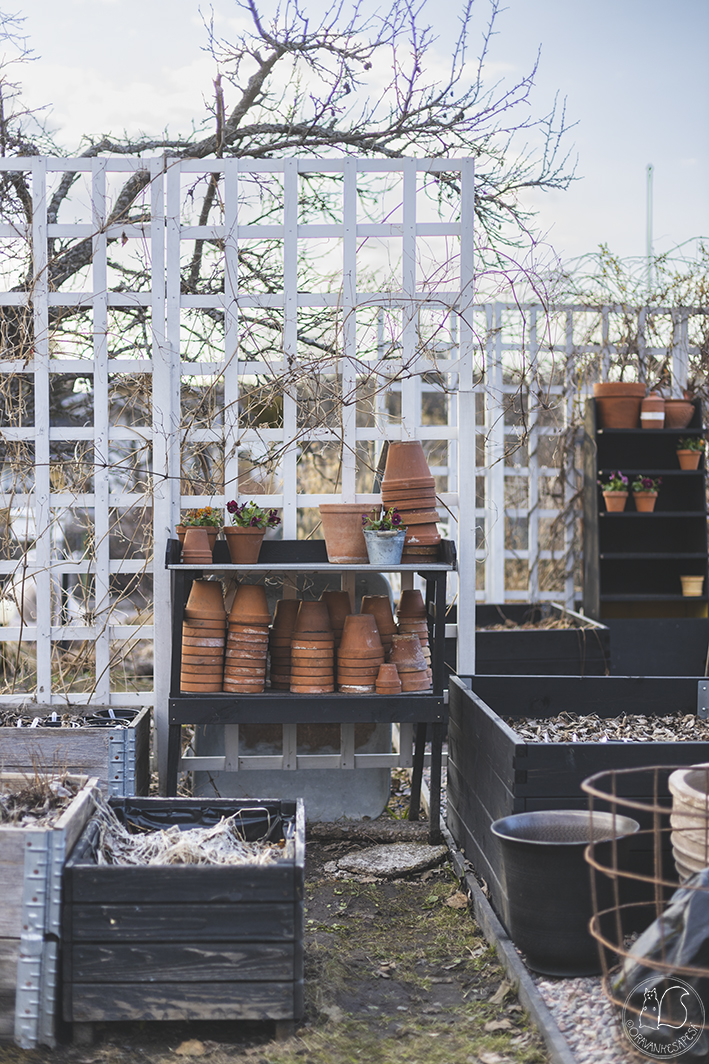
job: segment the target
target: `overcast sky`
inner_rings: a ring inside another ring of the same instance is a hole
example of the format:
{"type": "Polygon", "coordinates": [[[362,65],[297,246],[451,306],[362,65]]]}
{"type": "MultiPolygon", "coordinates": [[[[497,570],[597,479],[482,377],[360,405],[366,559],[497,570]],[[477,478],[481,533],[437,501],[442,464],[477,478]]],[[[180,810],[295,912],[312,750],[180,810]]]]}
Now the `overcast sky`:
{"type": "MultiPolygon", "coordinates": [[[[532,65],[539,45],[543,51],[532,108],[540,115],[549,110],[556,92],[567,99],[567,117],[578,124],[568,136],[568,148],[578,155],[577,180],[570,191],[537,197],[540,226],[563,259],[594,251],[602,241],[623,257],[644,255],[646,235],[646,166],[654,165],[654,244],[659,252],[696,237],[709,237],[709,79],[706,74],[709,43],[709,0],[555,0],[509,0],[500,18],[491,56],[496,74],[513,79],[532,65]]],[[[34,106],[50,104],[50,124],[70,155],[77,150],[82,133],[161,132],[167,125],[174,131],[188,129],[193,116],[203,113],[202,99],[211,95],[214,65],[202,47],[207,43],[197,0],[22,0],[15,6],[27,15],[25,26],[38,59],[22,71],[26,100],[34,106]]],[[[442,45],[454,25],[455,5],[426,0],[425,17],[440,29],[442,45]]],[[[233,0],[213,0],[218,27],[226,36],[239,15],[233,0]]],[[[487,10],[485,0],[476,0],[482,16],[487,10]]]]}

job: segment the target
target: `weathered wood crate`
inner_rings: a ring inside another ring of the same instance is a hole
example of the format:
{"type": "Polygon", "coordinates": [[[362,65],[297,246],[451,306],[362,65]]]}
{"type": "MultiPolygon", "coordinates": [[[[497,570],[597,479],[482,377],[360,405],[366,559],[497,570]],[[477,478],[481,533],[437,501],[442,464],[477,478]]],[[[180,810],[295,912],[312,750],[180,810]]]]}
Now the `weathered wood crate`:
{"type": "MultiPolygon", "coordinates": [[[[106,719],[106,726],[54,727],[19,728],[15,727],[0,727],[0,770],[32,774],[37,771],[59,770],[97,778],[103,793],[115,797],[148,794],[150,778],[150,709],[145,707],[137,711],[133,709],[113,708],[114,715],[127,722],[127,726],[111,727],[108,707],[94,705],[90,711],[93,717],[106,719]]],[[[48,716],[54,707],[40,707],[35,708],[38,716],[48,716]]]]}
{"type": "MultiPolygon", "coordinates": [[[[597,772],[612,769],[709,761],[709,742],[650,742],[532,743],[522,738],[501,718],[550,717],[564,710],[610,718],[619,714],[657,716],[678,712],[697,714],[697,679],[689,677],[612,677],[476,676],[469,678],[451,677],[447,793],[447,818],[450,831],[465,854],[489,885],[493,905],[507,923],[507,901],[502,884],[500,844],[489,829],[494,820],[515,813],[536,810],[587,808],[588,799],[580,789],[581,781],[597,772]]],[[[632,869],[651,875],[651,840],[643,835],[631,841],[630,856],[632,869]]],[[[645,777],[648,793],[628,795],[643,800],[650,799],[651,773],[645,777]]],[[[641,777],[633,774],[636,786],[641,777]]]]}
{"type": "Polygon", "coordinates": [[[0,826],[0,1004],[0,1041],[14,1040],[23,1048],[55,1044],[55,1017],[58,980],[58,950],[61,914],[61,878],[64,863],[94,810],[94,797],[98,784],[95,778],[87,781],[72,802],[51,827],[0,826]]]}
{"type": "Polygon", "coordinates": [[[252,841],[266,835],[275,840],[285,834],[294,838],[293,855],[267,866],[183,865],[147,866],[98,866],[96,862],[97,823],[89,824],[64,870],[63,941],[63,1016],[74,1024],[134,1020],[294,1020],[303,1012],[304,810],[302,801],[167,798],[110,800],[122,821],[153,827],[208,825],[242,810],[245,837],[252,841]]]}

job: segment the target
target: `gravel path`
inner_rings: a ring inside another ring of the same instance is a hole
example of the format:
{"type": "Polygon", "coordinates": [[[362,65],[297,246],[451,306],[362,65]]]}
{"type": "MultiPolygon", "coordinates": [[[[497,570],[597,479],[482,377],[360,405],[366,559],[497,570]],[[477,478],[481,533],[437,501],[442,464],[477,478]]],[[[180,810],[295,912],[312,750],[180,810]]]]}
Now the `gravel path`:
{"type": "Polygon", "coordinates": [[[579,1064],[635,1064],[640,1058],[631,1049],[619,1028],[616,1012],[603,993],[600,977],[555,979],[538,975],[532,972],[532,977],[543,999],[550,1010],[579,1064]]]}

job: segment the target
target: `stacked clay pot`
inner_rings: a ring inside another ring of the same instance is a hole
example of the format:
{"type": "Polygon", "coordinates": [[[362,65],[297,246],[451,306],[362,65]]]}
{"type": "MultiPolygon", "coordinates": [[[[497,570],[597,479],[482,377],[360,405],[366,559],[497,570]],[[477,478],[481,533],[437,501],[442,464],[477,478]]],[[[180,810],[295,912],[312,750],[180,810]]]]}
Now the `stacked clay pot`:
{"type": "Polygon", "coordinates": [[[375,618],[380,637],[386,656],[390,650],[392,637],[398,631],[392,610],[389,595],[369,595],[362,598],[361,609],[361,614],[371,614],[375,618]]]}
{"type": "Polygon", "coordinates": [[[270,684],[273,689],[289,691],[291,679],[291,644],[300,602],[296,599],[282,599],[277,602],[269,639],[270,661],[270,684]]]}
{"type": "Polygon", "coordinates": [[[337,657],[337,679],[339,692],[349,694],[374,694],[377,675],[385,659],[384,650],[374,616],[368,613],[348,616],[345,620],[341,642],[337,657]]]}
{"type": "Polygon", "coordinates": [[[397,635],[393,636],[393,643],[389,658],[390,663],[395,664],[401,681],[403,693],[410,693],[428,691],[432,684],[432,674],[424,656],[418,637],[415,633],[397,635]]]}
{"type": "Polygon", "coordinates": [[[402,592],[397,612],[399,634],[417,634],[423,654],[430,668],[431,658],[426,609],[422,594],[419,590],[410,590],[402,592]]]}
{"type": "Polygon", "coordinates": [[[225,661],[223,690],[230,693],[255,694],[264,692],[268,649],[269,629],[271,620],[265,589],[262,585],[239,584],[230,612],[225,661]]]}
{"type": "Polygon", "coordinates": [[[222,691],[226,627],[226,615],[220,582],[205,580],[194,580],[184,612],[181,657],[181,676],[180,685],[182,692],[209,693],[222,691]]]}
{"type": "Polygon", "coordinates": [[[385,663],[380,666],[376,681],[376,693],[380,695],[393,695],[402,693],[402,685],[396,664],[390,663],[385,663]]]}
{"type": "Polygon", "coordinates": [[[335,648],[339,647],[345,619],[352,611],[350,596],[348,592],[343,590],[325,590],[321,596],[321,601],[325,603],[327,607],[334,636],[335,648]]]}
{"type": "Polygon", "coordinates": [[[188,526],[185,532],[182,554],[182,563],[189,566],[212,565],[212,552],[206,527],[202,526],[188,526]]]}
{"type": "Polygon", "coordinates": [[[385,471],[381,487],[383,505],[386,509],[397,508],[401,517],[401,524],[407,528],[402,559],[403,563],[410,562],[412,558],[436,558],[441,538],[437,525],[435,481],[430,472],[420,441],[389,442],[385,471]]]}
{"type": "Polygon", "coordinates": [[[291,643],[291,672],[290,691],[299,694],[318,694],[334,692],[334,636],[326,603],[322,601],[300,603],[291,643]]]}

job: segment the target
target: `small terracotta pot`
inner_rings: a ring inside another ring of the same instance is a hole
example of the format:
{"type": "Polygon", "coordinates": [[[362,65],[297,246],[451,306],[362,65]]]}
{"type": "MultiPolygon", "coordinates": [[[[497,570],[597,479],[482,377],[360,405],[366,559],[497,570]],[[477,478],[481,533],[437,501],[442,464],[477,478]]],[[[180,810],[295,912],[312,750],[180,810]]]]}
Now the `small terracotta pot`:
{"type": "Polygon", "coordinates": [[[213,551],[216,540],[220,530],[213,526],[185,526],[180,524],[176,526],[176,531],[180,544],[184,545],[185,535],[189,527],[200,527],[205,529],[207,533],[209,544],[209,548],[210,552],[213,551]]]}
{"type": "Polygon", "coordinates": [[[224,603],[221,584],[217,581],[205,580],[194,580],[192,585],[185,609],[186,616],[191,612],[204,617],[214,616],[226,619],[226,612],[224,608],[224,603]]]}
{"type": "Polygon", "coordinates": [[[389,443],[383,481],[431,478],[431,473],[423,449],[421,441],[398,441],[389,443]]]}
{"type": "Polygon", "coordinates": [[[594,384],[593,388],[599,426],[603,428],[638,428],[641,404],[645,394],[645,388],[643,384],[627,382],[605,382],[594,384]]]}
{"type": "Polygon", "coordinates": [[[620,512],[624,511],[629,493],[626,491],[606,491],[602,492],[606,507],[607,512],[620,512]]]}
{"type": "Polygon", "coordinates": [[[377,676],[377,682],[381,684],[394,685],[392,686],[400,685],[398,670],[394,663],[387,663],[380,666],[377,676]]]}
{"type": "Polygon", "coordinates": [[[694,470],[698,469],[703,452],[686,449],[681,449],[676,452],[679,463],[681,469],[686,470],[694,470]]]}
{"type": "Polygon", "coordinates": [[[641,405],[640,420],[641,428],[646,429],[660,429],[664,428],[665,418],[665,399],[657,392],[652,391],[643,399],[641,405]]]}
{"type": "Polygon", "coordinates": [[[347,591],[339,590],[326,590],[321,594],[321,599],[326,605],[329,615],[332,628],[336,631],[341,631],[343,627],[345,618],[353,612],[350,596],[347,591]]]}
{"type": "Polygon", "coordinates": [[[378,512],[377,508],[362,504],[353,503],[351,504],[340,503],[336,504],[320,504],[319,509],[329,562],[337,564],[366,564],[368,559],[362,527],[362,515],[367,514],[374,519],[378,512]]]}
{"type": "Polygon", "coordinates": [[[212,552],[209,546],[209,540],[206,528],[198,526],[191,526],[186,529],[181,561],[186,565],[212,565],[212,552]]]}
{"type": "Polygon", "coordinates": [[[417,589],[403,591],[400,598],[397,611],[398,617],[400,622],[404,619],[426,619],[426,606],[421,591],[417,589]]]}
{"type": "Polygon", "coordinates": [[[692,420],[696,409],[694,405],[690,400],[680,399],[667,399],[665,402],[665,428],[679,430],[686,428],[692,420]]]}
{"type": "Polygon", "coordinates": [[[228,618],[230,625],[240,625],[245,627],[262,625],[268,626],[272,620],[268,606],[265,588],[259,584],[242,584],[238,586],[228,618]]]}
{"type": "Polygon", "coordinates": [[[250,528],[244,528],[236,526],[225,526],[224,531],[227,541],[231,562],[236,565],[257,564],[262,543],[265,533],[265,529],[250,528]]]}
{"type": "Polygon", "coordinates": [[[682,593],[684,597],[701,597],[703,591],[704,577],[693,575],[685,575],[680,577],[682,588],[682,593]]]}
{"type": "Polygon", "coordinates": [[[636,510],[639,512],[650,512],[654,511],[657,498],[657,492],[640,492],[634,491],[633,494],[636,510]]]}
{"type": "Polygon", "coordinates": [[[272,628],[274,632],[291,632],[294,628],[300,604],[299,599],[281,599],[276,604],[274,615],[272,628]]]}

